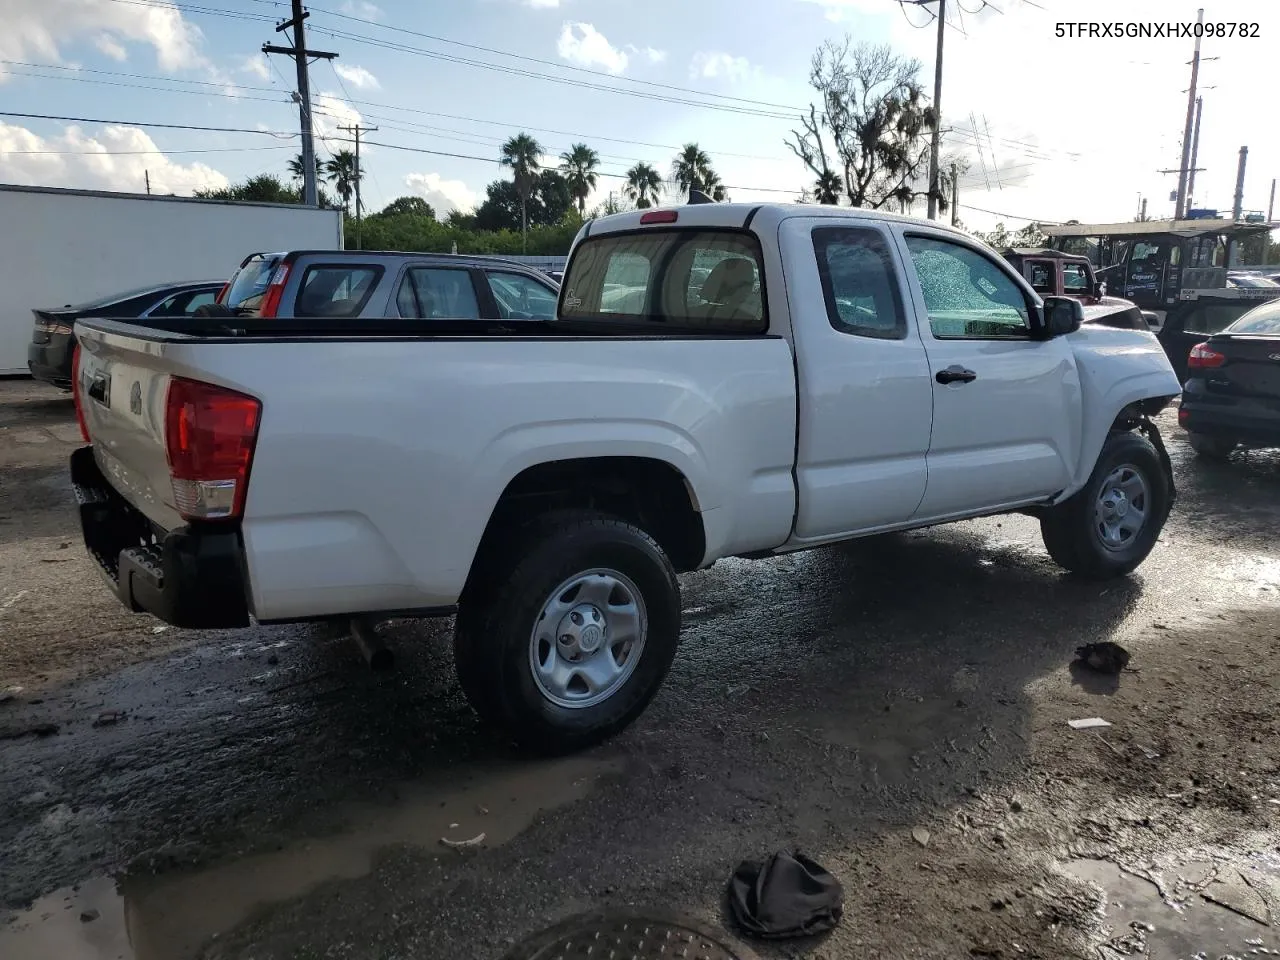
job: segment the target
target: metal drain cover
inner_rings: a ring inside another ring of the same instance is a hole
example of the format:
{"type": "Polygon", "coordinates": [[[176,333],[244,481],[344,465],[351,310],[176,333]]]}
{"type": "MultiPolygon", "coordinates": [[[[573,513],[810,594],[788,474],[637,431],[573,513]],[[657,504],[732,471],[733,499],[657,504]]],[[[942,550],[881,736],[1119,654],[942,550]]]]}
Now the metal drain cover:
{"type": "Polygon", "coordinates": [[[755,960],[754,955],[743,948],[728,946],[718,939],[720,935],[694,920],[658,911],[618,911],[596,911],[572,918],[535,936],[514,948],[503,960],[755,960]]]}

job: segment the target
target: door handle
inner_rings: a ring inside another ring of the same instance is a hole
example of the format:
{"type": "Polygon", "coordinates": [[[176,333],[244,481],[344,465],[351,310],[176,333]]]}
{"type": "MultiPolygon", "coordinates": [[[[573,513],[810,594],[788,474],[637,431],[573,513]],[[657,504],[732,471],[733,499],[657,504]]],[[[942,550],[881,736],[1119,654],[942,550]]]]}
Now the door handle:
{"type": "Polygon", "coordinates": [[[935,376],[936,381],[941,384],[960,383],[968,383],[974,381],[977,377],[976,373],[958,365],[954,365],[942,370],[938,371],[935,376]]]}

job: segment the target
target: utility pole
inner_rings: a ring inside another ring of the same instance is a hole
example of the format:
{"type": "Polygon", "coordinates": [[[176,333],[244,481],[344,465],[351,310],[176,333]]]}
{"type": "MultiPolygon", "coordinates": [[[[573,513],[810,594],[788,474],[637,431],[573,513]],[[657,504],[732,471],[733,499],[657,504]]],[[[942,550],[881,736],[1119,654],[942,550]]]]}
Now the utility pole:
{"type": "Polygon", "coordinates": [[[311,14],[303,9],[302,0],[292,0],[292,18],[277,25],[276,32],[281,32],[292,28],[294,47],[284,47],[268,44],[263,44],[262,51],[267,54],[281,54],[293,57],[296,67],[300,119],[304,192],[303,203],[315,207],[318,202],[308,68],[308,57],[331,60],[337,57],[336,53],[310,50],[306,49],[304,20],[311,14]]]}
{"type": "Polygon", "coordinates": [[[944,35],[946,23],[945,13],[946,0],[938,0],[937,21],[937,34],[935,68],[935,84],[933,106],[936,115],[931,137],[929,172],[929,192],[927,200],[927,215],[930,220],[936,219],[940,176],[939,163],[941,120],[941,101],[942,91],[944,35]]]}
{"type": "Polygon", "coordinates": [[[149,177],[149,170],[144,170],[144,175],[147,195],[151,195],[151,187],[149,177]]]}
{"type": "Polygon", "coordinates": [[[1139,222],[1145,222],[1148,220],[1147,211],[1147,201],[1145,197],[1141,201],[1139,216],[1139,222]]]}
{"type": "Polygon", "coordinates": [[[950,166],[951,186],[951,224],[953,227],[958,225],[958,171],[957,164],[953,162],[950,166]]]}
{"type": "Polygon", "coordinates": [[[1248,151],[1248,146],[1242,146],[1239,151],[1238,169],[1233,206],[1233,220],[1239,220],[1242,215],[1242,210],[1244,182],[1248,151]]]}
{"type": "MultiPolygon", "coordinates": [[[[1272,233],[1269,231],[1263,235],[1262,252],[1262,265],[1265,266],[1268,264],[1272,233]]],[[[1267,218],[1268,225],[1272,224],[1272,217],[1274,212],[1274,208],[1276,185],[1276,179],[1272,178],[1270,196],[1267,218]]]]}
{"type": "Polygon", "coordinates": [[[1186,213],[1188,192],[1187,187],[1189,168],[1195,165],[1189,160],[1192,144],[1194,115],[1197,96],[1196,92],[1200,59],[1201,34],[1204,18],[1204,11],[1202,7],[1198,12],[1197,22],[1199,26],[1195,40],[1186,119],[1185,123],[1182,154],[1178,184],[1175,212],[1175,219],[1183,219],[1186,213]]]}
{"type": "Polygon", "coordinates": [[[362,127],[359,123],[349,126],[338,126],[338,130],[354,134],[355,154],[355,221],[356,241],[355,246],[357,250],[362,249],[361,242],[361,214],[362,210],[361,189],[362,171],[360,161],[360,138],[362,132],[375,132],[380,128],[374,127],[362,127]]]}
{"type": "Polygon", "coordinates": [[[1184,203],[1184,215],[1189,213],[1192,208],[1195,192],[1195,175],[1197,171],[1198,149],[1202,108],[1202,97],[1197,97],[1191,153],[1190,167],[1187,174],[1187,182],[1186,195],[1184,203]]]}

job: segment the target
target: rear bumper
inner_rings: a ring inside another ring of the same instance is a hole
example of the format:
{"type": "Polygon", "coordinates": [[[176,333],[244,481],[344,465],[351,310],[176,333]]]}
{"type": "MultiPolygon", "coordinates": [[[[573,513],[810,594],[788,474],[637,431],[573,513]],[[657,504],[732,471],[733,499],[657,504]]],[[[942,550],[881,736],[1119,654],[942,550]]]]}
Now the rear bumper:
{"type": "Polygon", "coordinates": [[[74,344],[71,337],[54,335],[49,343],[40,344],[32,342],[28,346],[28,369],[34,378],[67,389],[71,389],[71,362],[74,344]]]}
{"type": "Polygon", "coordinates": [[[1231,440],[1246,446],[1263,447],[1280,447],[1280,403],[1270,410],[1270,405],[1251,403],[1245,408],[1235,405],[1225,405],[1200,400],[1185,392],[1179,410],[1179,424],[1189,432],[1231,440]]]}
{"type": "Polygon", "coordinates": [[[250,623],[240,530],[230,527],[202,528],[184,527],[168,532],[156,531],[149,520],[112,489],[96,463],[91,445],[75,450],[70,459],[71,480],[78,504],[85,547],[100,567],[110,588],[127,609],[151,614],[173,626],[196,629],[243,627],[250,623]]]}

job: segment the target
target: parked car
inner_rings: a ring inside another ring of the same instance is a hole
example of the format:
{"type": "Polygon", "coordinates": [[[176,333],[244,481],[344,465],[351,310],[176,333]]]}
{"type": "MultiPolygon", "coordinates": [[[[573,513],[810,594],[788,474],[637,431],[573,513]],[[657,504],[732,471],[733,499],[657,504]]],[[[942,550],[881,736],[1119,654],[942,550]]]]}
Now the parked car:
{"type": "Polygon", "coordinates": [[[1087,257],[1044,248],[1007,248],[1002,254],[1042,296],[1066,296],[1080,301],[1085,307],[1085,322],[1141,330],[1150,329],[1151,320],[1134,302],[1106,294],[1105,282],[1098,279],[1087,257]]]}
{"type": "Polygon", "coordinates": [[[1227,278],[1227,287],[1254,289],[1264,289],[1280,287],[1280,283],[1277,283],[1274,279],[1256,275],[1246,274],[1228,273],[1227,278]]]}
{"type": "Polygon", "coordinates": [[[364,251],[295,251],[274,253],[255,253],[246,258],[218,298],[219,306],[239,314],[260,317],[448,319],[549,320],[554,316],[558,288],[544,273],[516,262],[489,257],[364,251]]]}
{"type": "Polygon", "coordinates": [[[96,315],[117,318],[167,318],[189,316],[199,307],[213,302],[222,285],[219,280],[151,285],[76,305],[33,310],[34,322],[31,342],[28,347],[28,369],[34,378],[70,391],[72,378],[72,359],[75,343],[73,328],[75,322],[82,318],[96,315]]]}
{"type": "Polygon", "coordinates": [[[558,285],[563,282],[563,271],[549,270],[545,273],[549,277],[558,285]]]}
{"type": "Polygon", "coordinates": [[[1198,455],[1211,459],[1225,459],[1235,448],[1280,448],[1280,299],[1260,305],[1192,349],[1188,361],[1188,374],[1179,411],[1179,423],[1188,431],[1189,442],[1198,455]]]}
{"type": "MultiPolygon", "coordinates": [[[[1165,354],[1152,333],[1082,324],[1082,303],[1038,294],[997,254],[957,229],[853,207],[707,203],[607,216],[584,225],[573,244],[555,319],[518,325],[445,320],[211,319],[204,330],[158,321],[148,329],[95,318],[79,324],[78,410],[87,443],[70,460],[86,545],[123,604],[180,626],[202,628],[332,617],[456,614],[455,650],[459,680],[477,712],[530,746],[554,752],[583,748],[627,726],[657,691],[676,653],[682,609],[678,573],[706,568],[726,557],[764,558],[863,536],[1015,511],[1037,516],[1051,557],[1084,577],[1113,578],[1135,570],[1155,544],[1175,496],[1170,464],[1151,417],[1181,392],[1165,354]],[[608,307],[610,285],[620,276],[644,292],[624,313],[608,307]]],[[[294,261],[279,285],[285,299],[315,271],[337,271],[352,290],[384,287],[385,277],[361,286],[351,270],[414,271],[379,259],[357,267],[320,255],[294,261]]],[[[514,269],[477,263],[467,273],[514,269]]]]}

